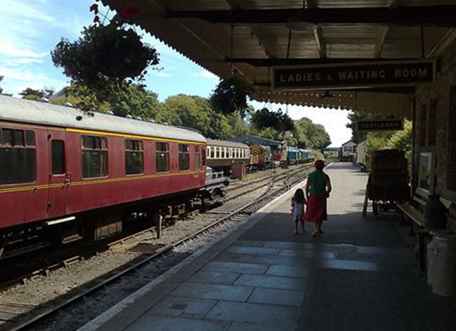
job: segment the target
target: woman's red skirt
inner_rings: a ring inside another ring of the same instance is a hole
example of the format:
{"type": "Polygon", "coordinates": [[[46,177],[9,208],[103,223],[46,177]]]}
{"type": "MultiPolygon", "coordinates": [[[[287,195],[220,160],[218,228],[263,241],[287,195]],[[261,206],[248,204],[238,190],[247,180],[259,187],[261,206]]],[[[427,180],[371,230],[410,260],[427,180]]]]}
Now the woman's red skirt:
{"type": "Polygon", "coordinates": [[[318,223],[327,220],[327,198],[324,196],[310,196],[307,202],[307,206],[305,216],[305,222],[318,223]]]}

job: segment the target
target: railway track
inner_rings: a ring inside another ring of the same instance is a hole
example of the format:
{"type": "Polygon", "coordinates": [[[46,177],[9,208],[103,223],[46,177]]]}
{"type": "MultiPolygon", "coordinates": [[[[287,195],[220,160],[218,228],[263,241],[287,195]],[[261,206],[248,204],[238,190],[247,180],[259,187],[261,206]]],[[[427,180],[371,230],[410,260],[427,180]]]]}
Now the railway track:
{"type": "MultiPolygon", "coordinates": [[[[260,187],[267,187],[266,192],[250,202],[236,207],[228,211],[221,211],[206,215],[214,218],[207,225],[167,245],[152,247],[148,246],[148,253],[133,261],[127,265],[95,280],[86,286],[82,287],[73,293],[73,291],[48,303],[38,307],[20,303],[0,304],[0,330],[31,330],[38,323],[45,319],[49,319],[55,314],[88,297],[100,290],[107,287],[144,266],[153,262],[171,252],[178,247],[184,244],[212,231],[222,224],[228,222],[239,222],[260,208],[275,197],[285,191],[292,185],[304,179],[307,173],[301,168],[277,177],[260,187]]],[[[121,244],[117,243],[112,244],[110,249],[130,249],[141,245],[147,237],[154,235],[152,229],[147,229],[133,236],[121,244]],[[130,241],[128,245],[123,244],[130,241]]]]}
{"type": "MultiPolygon", "coordinates": [[[[5,271],[0,277],[0,291],[17,284],[28,281],[62,268],[66,268],[71,265],[107,249],[111,249],[121,247],[130,247],[136,243],[139,238],[146,236],[156,236],[155,227],[149,226],[142,230],[133,230],[131,235],[122,236],[121,238],[112,242],[90,243],[75,243],[70,246],[65,248],[62,253],[57,254],[53,252],[53,248],[46,247],[40,252],[36,251],[24,256],[24,259],[12,259],[9,261],[1,261],[2,265],[0,267],[5,270],[9,270],[9,274],[5,271]],[[46,257],[45,259],[37,258],[33,254],[39,254],[46,257]],[[11,271],[14,267],[15,271],[11,271]]],[[[275,182],[285,179],[309,168],[309,164],[304,164],[281,173],[256,179],[227,190],[227,195],[224,199],[224,203],[238,199],[246,195],[266,187],[275,182]]],[[[223,211],[216,210],[212,211],[208,211],[206,215],[225,215],[229,212],[223,211]]]]}
{"type": "Polygon", "coordinates": [[[228,187],[225,192],[229,193],[234,192],[253,185],[267,181],[275,180],[279,180],[291,175],[292,175],[297,172],[300,171],[304,170],[313,165],[313,163],[306,163],[297,166],[292,169],[286,170],[282,172],[275,174],[263,176],[259,178],[250,180],[249,181],[245,183],[241,183],[237,185],[228,187]]]}

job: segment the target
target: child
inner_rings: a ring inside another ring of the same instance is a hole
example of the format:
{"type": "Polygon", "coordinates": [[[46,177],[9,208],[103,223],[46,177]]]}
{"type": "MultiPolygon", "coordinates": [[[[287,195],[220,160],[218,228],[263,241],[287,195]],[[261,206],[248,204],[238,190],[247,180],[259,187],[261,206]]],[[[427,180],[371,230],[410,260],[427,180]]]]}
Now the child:
{"type": "Polygon", "coordinates": [[[303,234],[305,232],[304,223],[304,206],[306,203],[303,190],[301,189],[297,189],[292,199],[291,205],[291,209],[292,219],[295,223],[295,233],[297,236],[298,232],[298,222],[302,223],[301,224],[303,234]]]}

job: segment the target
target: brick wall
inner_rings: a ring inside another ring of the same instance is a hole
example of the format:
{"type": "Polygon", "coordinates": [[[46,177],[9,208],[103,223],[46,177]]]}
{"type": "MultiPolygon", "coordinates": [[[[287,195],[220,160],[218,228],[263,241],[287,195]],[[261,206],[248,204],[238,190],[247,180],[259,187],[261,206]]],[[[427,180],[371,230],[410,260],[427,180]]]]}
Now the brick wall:
{"type": "Polygon", "coordinates": [[[417,165],[418,157],[420,152],[432,152],[434,161],[433,170],[437,177],[437,182],[436,189],[439,194],[446,199],[456,203],[456,101],[456,43],[449,47],[447,52],[442,56],[440,64],[441,71],[437,76],[437,80],[431,84],[423,84],[418,86],[416,96],[416,119],[415,123],[416,133],[416,142],[415,161],[417,165]]]}

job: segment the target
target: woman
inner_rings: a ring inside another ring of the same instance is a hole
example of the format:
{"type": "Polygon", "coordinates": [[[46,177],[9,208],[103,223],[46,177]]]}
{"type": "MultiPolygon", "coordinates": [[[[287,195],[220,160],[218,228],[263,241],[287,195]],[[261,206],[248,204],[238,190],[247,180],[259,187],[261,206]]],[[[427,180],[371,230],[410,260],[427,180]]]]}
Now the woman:
{"type": "Polygon", "coordinates": [[[322,222],[327,219],[327,199],[332,189],[329,176],[322,171],[325,165],[323,160],[317,160],[314,165],[316,170],[309,175],[307,179],[306,187],[305,187],[307,199],[306,221],[315,224],[315,230],[312,237],[319,237],[322,232],[321,227],[322,222]]]}

